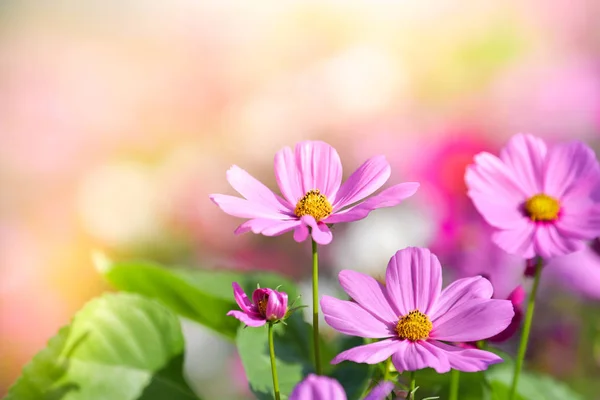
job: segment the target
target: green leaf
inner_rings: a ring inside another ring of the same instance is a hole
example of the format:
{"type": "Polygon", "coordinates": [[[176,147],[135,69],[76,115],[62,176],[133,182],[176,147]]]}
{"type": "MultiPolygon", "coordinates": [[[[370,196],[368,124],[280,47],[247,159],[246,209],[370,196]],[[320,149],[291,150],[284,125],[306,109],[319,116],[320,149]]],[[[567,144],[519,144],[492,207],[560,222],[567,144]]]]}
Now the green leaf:
{"type": "Polygon", "coordinates": [[[189,388],[182,375],[184,343],[178,318],[159,303],[139,296],[124,294],[111,294],[91,301],[75,315],[71,324],[61,329],[57,335],[50,340],[47,347],[39,353],[25,367],[21,376],[10,389],[6,400],[81,400],[108,399],[131,400],[136,399],[149,400],[170,399],[193,400],[198,398],[189,388]]]}
{"type": "MultiPolygon", "coordinates": [[[[519,379],[518,394],[518,400],[527,400],[531,399],[540,400],[553,400],[558,399],[583,400],[583,397],[569,388],[566,384],[559,382],[548,376],[526,371],[522,371],[519,379]]],[[[511,363],[507,363],[495,366],[486,372],[486,378],[489,383],[492,390],[492,400],[508,400],[513,374],[513,367],[511,363]]]]}
{"type": "Polygon", "coordinates": [[[178,314],[201,324],[230,339],[234,339],[240,325],[239,321],[232,317],[226,316],[228,311],[239,309],[233,298],[232,282],[238,282],[250,296],[258,282],[263,287],[275,287],[282,285],[281,290],[287,292],[291,302],[298,296],[295,287],[290,281],[276,274],[256,271],[243,273],[199,270],[173,269],[164,268],[152,263],[140,261],[128,262],[113,262],[103,258],[96,260],[97,266],[107,281],[119,290],[141,294],[147,297],[156,299],[178,314]]]}

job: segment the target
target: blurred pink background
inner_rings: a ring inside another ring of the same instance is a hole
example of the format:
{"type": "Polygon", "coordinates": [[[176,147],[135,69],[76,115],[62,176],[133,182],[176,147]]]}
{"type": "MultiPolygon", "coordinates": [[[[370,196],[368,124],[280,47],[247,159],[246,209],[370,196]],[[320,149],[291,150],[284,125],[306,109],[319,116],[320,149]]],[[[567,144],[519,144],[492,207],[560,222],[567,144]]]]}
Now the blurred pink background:
{"type": "MultiPolygon", "coordinates": [[[[495,151],[513,134],[524,131],[555,140],[580,139],[595,147],[600,143],[600,2],[593,0],[524,1],[348,2],[263,2],[259,5],[239,2],[178,0],[176,1],[3,1],[0,5],[0,308],[0,396],[17,377],[22,367],[85,302],[108,288],[93,269],[91,251],[101,250],[116,258],[147,258],[170,264],[204,267],[258,268],[278,270],[301,280],[308,276],[308,246],[295,244],[290,234],[275,238],[232,234],[240,220],[222,213],[208,200],[208,193],[233,193],[225,179],[225,170],[235,163],[274,188],[273,159],[275,151],[305,139],[322,139],[337,147],[347,175],[370,155],[385,154],[393,167],[391,183],[414,179],[423,183],[418,194],[396,209],[377,211],[360,223],[336,227],[334,242],[324,251],[323,286],[336,291],[336,270],[352,267],[380,275],[393,251],[408,245],[431,246],[454,275],[482,273],[481,266],[487,265],[498,295],[507,295],[520,280],[522,264],[488,246],[486,230],[465,196],[463,169],[481,150],[495,151]]],[[[577,360],[565,371],[564,345],[577,357],[577,338],[546,334],[537,367],[565,379],[577,380],[585,372],[598,371],[599,349],[593,359],[577,360]],[[552,354],[562,358],[562,370],[552,367],[552,354]]],[[[223,365],[190,367],[198,382],[210,380],[225,368],[240,371],[232,346],[189,326],[190,351],[202,352],[217,342],[223,365]]],[[[576,336],[582,322],[577,313],[591,305],[565,288],[566,304],[575,304],[565,316],[569,332],[576,336]]],[[[549,300],[539,313],[564,330],[560,309],[549,300]]],[[[227,389],[243,396],[243,373],[239,387],[217,382],[203,393],[227,389]]],[[[600,281],[600,257],[597,271],[589,277],[600,281]]],[[[548,281],[546,295],[557,289],[548,281]]],[[[591,289],[586,298],[600,297],[591,289]]]]}

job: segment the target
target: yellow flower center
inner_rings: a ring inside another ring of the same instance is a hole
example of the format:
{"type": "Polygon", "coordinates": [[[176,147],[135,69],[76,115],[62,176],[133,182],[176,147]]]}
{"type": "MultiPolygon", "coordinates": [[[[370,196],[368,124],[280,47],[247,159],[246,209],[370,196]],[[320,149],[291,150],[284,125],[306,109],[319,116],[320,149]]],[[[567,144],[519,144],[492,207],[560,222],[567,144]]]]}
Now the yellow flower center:
{"type": "Polygon", "coordinates": [[[261,315],[266,316],[266,311],[268,300],[268,295],[265,295],[264,297],[258,300],[258,302],[257,306],[261,315]]]}
{"type": "Polygon", "coordinates": [[[432,323],[426,315],[415,309],[399,319],[395,329],[399,337],[406,340],[415,341],[427,339],[433,327],[432,323]]]}
{"type": "Polygon", "coordinates": [[[310,215],[314,217],[317,222],[325,218],[331,214],[333,208],[326,196],[320,193],[319,189],[314,189],[307,192],[298,202],[295,209],[295,214],[297,217],[301,217],[305,215],[310,215]]]}
{"type": "Polygon", "coordinates": [[[553,221],[557,219],[560,208],[560,202],[554,198],[542,193],[535,195],[527,200],[524,207],[527,215],[532,221],[553,221]]]}

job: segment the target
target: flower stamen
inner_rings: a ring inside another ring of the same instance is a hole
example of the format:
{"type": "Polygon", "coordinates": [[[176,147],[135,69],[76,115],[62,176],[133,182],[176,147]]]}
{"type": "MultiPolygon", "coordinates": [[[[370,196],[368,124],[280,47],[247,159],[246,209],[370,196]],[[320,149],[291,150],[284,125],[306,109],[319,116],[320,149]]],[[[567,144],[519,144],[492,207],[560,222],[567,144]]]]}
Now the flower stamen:
{"type": "Polygon", "coordinates": [[[417,310],[413,310],[406,315],[400,318],[395,328],[399,338],[414,341],[423,340],[428,338],[433,326],[427,315],[424,314],[417,310]]]}
{"type": "Polygon", "coordinates": [[[300,218],[305,215],[310,215],[314,217],[317,222],[329,216],[333,210],[332,206],[325,195],[321,194],[318,189],[314,189],[307,192],[298,202],[295,208],[295,215],[300,218]]]}
{"type": "Polygon", "coordinates": [[[526,201],[524,207],[527,216],[533,221],[552,221],[557,220],[560,209],[560,204],[558,200],[552,197],[542,193],[533,196],[526,201]]]}
{"type": "Polygon", "coordinates": [[[258,302],[257,307],[261,315],[266,317],[266,312],[269,295],[266,295],[265,296],[258,300],[258,302]]]}

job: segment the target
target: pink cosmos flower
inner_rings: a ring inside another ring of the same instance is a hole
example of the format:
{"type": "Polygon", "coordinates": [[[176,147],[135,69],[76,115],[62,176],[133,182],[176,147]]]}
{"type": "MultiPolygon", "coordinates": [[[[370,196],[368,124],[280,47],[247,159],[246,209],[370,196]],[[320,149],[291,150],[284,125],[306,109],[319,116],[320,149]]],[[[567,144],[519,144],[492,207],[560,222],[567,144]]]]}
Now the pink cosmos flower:
{"type": "Polygon", "coordinates": [[[436,256],[426,249],[412,247],[398,251],[391,259],[387,267],[385,285],[366,275],[348,269],[339,273],[340,285],[354,301],[345,301],[323,295],[321,306],[327,323],[341,333],[368,338],[383,339],[377,342],[349,349],[337,355],[331,362],[336,364],[344,360],[372,364],[382,362],[391,356],[393,364],[399,372],[432,367],[440,374],[453,369],[469,372],[484,370],[490,365],[501,361],[500,357],[492,353],[475,349],[463,349],[443,342],[469,342],[488,338],[504,330],[510,323],[514,314],[512,304],[506,300],[491,299],[493,289],[489,281],[479,276],[457,280],[442,291],[441,267],[436,256]]]}
{"type": "Polygon", "coordinates": [[[363,200],[380,188],[389,178],[391,169],[384,156],[376,156],[366,161],[342,184],[342,165],[337,150],[322,141],[304,141],[296,145],[294,153],[289,147],[282,148],[275,156],[275,176],[283,198],[273,192],[242,169],[234,165],[227,172],[227,178],[232,187],[245,198],[219,194],[210,194],[210,199],[228,214],[249,220],[240,225],[234,233],[239,234],[250,231],[268,236],[275,236],[294,230],[294,240],[301,242],[307,239],[310,226],[313,239],[320,244],[329,244],[333,238],[328,224],[356,221],[364,218],[374,209],[394,206],[414,194],[419,187],[419,183],[406,183],[395,185],[368,199],[363,200]]]}
{"type": "MultiPolygon", "coordinates": [[[[337,380],[324,376],[318,376],[310,373],[305,379],[296,385],[288,400],[348,400],[343,388],[337,380]]],[[[390,394],[394,387],[393,382],[385,381],[375,386],[363,400],[384,400],[386,396],[390,394]]]]}
{"type": "Polygon", "coordinates": [[[288,297],[287,293],[278,291],[268,288],[261,288],[254,290],[252,296],[253,302],[250,301],[245,293],[238,283],[234,282],[232,283],[234,294],[234,298],[242,311],[232,310],[227,313],[228,316],[233,316],[248,326],[253,327],[258,327],[262,326],[268,321],[276,321],[284,318],[288,307],[288,297]]]}
{"type": "Polygon", "coordinates": [[[519,134],[513,137],[501,151],[499,158],[486,152],[478,154],[475,158],[475,164],[468,167],[465,178],[469,190],[468,194],[485,220],[496,229],[492,237],[493,241],[506,252],[526,258],[542,257],[549,258],[574,252],[583,247],[584,242],[600,235],[600,197],[592,195],[600,182],[600,168],[593,151],[583,143],[576,141],[554,145],[548,149],[543,140],[530,135],[519,134]]]}

